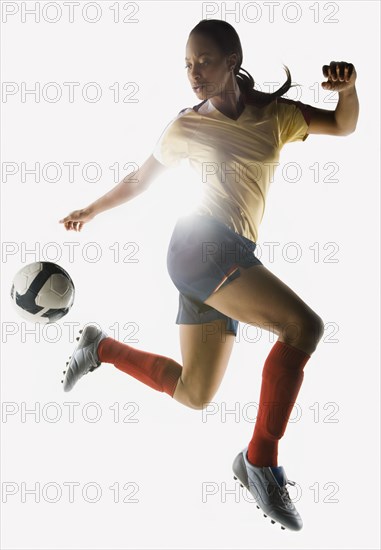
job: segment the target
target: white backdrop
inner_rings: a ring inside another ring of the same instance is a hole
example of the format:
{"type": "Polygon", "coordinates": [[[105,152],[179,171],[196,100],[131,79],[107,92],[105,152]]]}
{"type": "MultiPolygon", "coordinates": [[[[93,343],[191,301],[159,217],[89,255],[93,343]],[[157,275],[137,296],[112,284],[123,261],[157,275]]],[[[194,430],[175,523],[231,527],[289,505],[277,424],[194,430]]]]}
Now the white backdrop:
{"type": "Polygon", "coordinates": [[[379,426],[379,90],[379,2],[356,2],[97,2],[2,2],[2,261],[1,265],[2,339],[1,373],[2,547],[8,549],[173,549],[378,548],[379,426]],[[244,50],[244,65],[264,92],[285,82],[283,63],[290,67],[293,83],[301,84],[285,97],[333,110],[339,97],[322,89],[322,66],[335,59],[356,65],[360,115],[356,132],[346,137],[316,136],[284,147],[259,234],[258,249],[262,262],[304,299],[325,320],[325,335],[306,367],[304,382],[279,449],[279,462],[298,486],[288,489],[305,523],[302,532],[283,531],[263,518],[247,494],[232,478],[231,462],[252,436],[264,362],[275,340],[271,333],[240,324],[229,367],[212,405],[205,411],[192,410],[108,365],[87,376],[67,395],[59,382],[80,325],[96,321],[112,336],[139,348],[181,360],[176,319],[178,294],[166,270],[167,246],[176,218],[197,200],[197,183],[185,164],[160,176],[145,194],[92,220],[80,233],[66,232],[57,220],[104,194],[130,171],[128,162],[140,164],[150,155],[164,127],[182,108],[199,103],[187,80],[184,67],[185,45],[190,30],[205,16],[228,20],[239,32],[244,50]],[[76,284],[76,301],[69,314],[49,329],[23,322],[11,308],[9,292],[13,276],[24,264],[39,260],[55,261],[68,271],[76,284]],[[25,13],[34,7],[36,15],[25,13]]]}

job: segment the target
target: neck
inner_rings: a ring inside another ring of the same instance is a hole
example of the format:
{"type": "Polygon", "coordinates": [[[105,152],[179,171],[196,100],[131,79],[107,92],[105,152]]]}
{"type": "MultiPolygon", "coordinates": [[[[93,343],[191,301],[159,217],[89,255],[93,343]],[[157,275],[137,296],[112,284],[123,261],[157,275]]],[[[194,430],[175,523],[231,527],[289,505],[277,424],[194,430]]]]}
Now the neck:
{"type": "Polygon", "coordinates": [[[240,90],[236,80],[235,77],[232,82],[227,84],[226,88],[223,90],[221,94],[218,94],[209,99],[214,107],[227,116],[234,119],[238,118],[244,109],[245,105],[243,95],[240,90]]]}

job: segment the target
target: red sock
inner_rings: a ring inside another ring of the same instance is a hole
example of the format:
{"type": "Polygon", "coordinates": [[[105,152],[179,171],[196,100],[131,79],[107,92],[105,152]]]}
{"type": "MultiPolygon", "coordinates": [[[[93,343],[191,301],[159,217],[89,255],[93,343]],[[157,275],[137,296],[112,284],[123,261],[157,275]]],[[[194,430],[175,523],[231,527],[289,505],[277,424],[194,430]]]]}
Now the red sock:
{"type": "Polygon", "coordinates": [[[133,348],[110,337],[108,337],[100,341],[97,351],[98,356],[101,362],[112,363],[119,369],[158,391],[165,392],[172,397],[175,391],[177,383],[182,371],[182,366],[175,361],[167,357],[147,352],[133,348]]]}
{"type": "Polygon", "coordinates": [[[258,413],[253,436],[248,446],[248,459],[254,466],[277,466],[278,442],[284,433],[293,407],[304,377],[303,368],[311,356],[302,350],[278,340],[271,350],[266,360],[262,373],[262,381],[258,413]]]}

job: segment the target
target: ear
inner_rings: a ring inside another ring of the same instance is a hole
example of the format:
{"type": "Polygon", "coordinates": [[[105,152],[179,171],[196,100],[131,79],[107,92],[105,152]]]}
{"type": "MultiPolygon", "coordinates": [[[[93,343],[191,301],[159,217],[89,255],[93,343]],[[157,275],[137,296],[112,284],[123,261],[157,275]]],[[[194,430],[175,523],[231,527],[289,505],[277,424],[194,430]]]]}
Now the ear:
{"type": "Polygon", "coordinates": [[[238,62],[238,55],[235,53],[231,54],[227,57],[227,63],[229,70],[234,72],[234,70],[238,62]]]}

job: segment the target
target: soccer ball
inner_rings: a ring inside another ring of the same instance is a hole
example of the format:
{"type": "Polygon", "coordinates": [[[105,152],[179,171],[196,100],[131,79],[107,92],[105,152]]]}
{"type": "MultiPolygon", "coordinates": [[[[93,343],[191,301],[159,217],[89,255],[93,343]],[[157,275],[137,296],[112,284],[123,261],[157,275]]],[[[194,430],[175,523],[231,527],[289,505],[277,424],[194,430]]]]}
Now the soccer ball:
{"type": "Polygon", "coordinates": [[[11,295],[12,301],[20,315],[25,319],[43,324],[51,323],[55,322],[67,314],[73,304],[75,291],[73,281],[67,272],[57,264],[49,262],[36,262],[27,265],[17,272],[13,280],[11,291],[11,295]]]}

